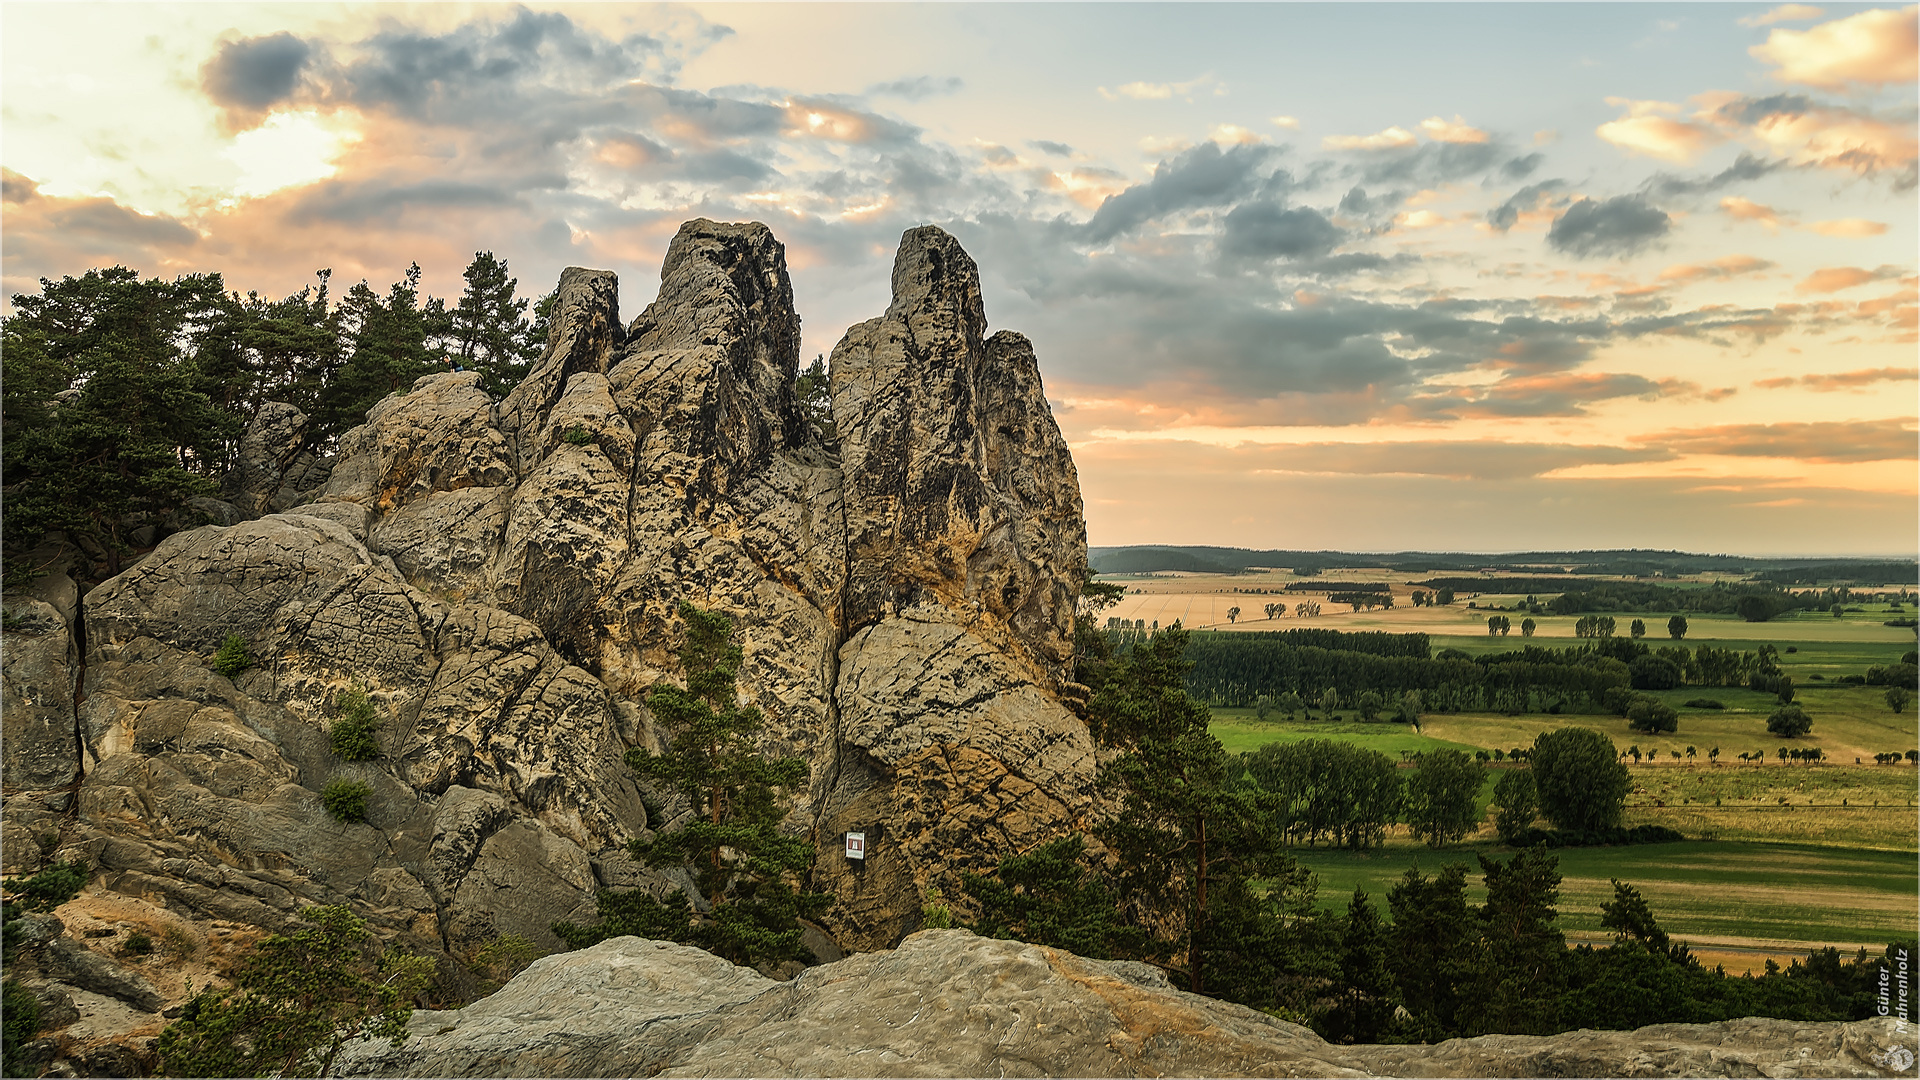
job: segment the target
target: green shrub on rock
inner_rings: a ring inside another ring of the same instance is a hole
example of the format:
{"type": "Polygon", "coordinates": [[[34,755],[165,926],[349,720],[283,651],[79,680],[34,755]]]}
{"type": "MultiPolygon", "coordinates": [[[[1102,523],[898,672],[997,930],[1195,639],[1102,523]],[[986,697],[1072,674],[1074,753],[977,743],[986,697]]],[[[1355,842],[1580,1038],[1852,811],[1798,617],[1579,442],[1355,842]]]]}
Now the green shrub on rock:
{"type": "Polygon", "coordinates": [[[321,795],[323,803],[329,814],[337,820],[348,824],[365,822],[366,818],[367,802],[370,791],[369,786],[362,782],[342,778],[328,782],[321,795]]]}

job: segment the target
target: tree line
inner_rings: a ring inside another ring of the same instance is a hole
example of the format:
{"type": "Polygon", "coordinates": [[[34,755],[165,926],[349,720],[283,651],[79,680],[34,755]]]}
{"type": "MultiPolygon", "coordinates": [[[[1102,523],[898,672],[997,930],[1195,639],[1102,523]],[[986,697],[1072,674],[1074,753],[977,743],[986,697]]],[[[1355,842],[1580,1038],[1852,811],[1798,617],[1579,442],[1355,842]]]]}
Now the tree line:
{"type": "Polygon", "coordinates": [[[189,500],[217,494],[216,479],[233,467],[243,429],[264,401],[287,402],[307,413],[309,446],[323,454],[382,397],[408,388],[419,376],[458,367],[478,372],[486,392],[501,396],[522,378],[545,344],[553,294],[536,302],[521,296],[505,261],[480,251],[464,272],[465,289],[455,302],[422,294],[417,263],[382,293],[362,280],[335,297],[331,271],[320,270],[313,284],[282,298],[230,291],[218,272],[149,279],[121,266],[40,282],[40,291],[13,295],[13,314],[0,321],[3,402],[4,550],[11,568],[50,531],[61,530],[96,553],[112,574],[140,543],[142,527],[185,527],[189,500]]]}
{"type": "MultiPolygon", "coordinates": [[[[1859,1019],[1872,1014],[1882,975],[1893,972],[1894,952],[1845,960],[1832,951],[1756,978],[1706,969],[1663,933],[1638,890],[1620,881],[1601,915],[1615,942],[1569,950],[1557,926],[1558,860],[1543,843],[1480,865],[1488,900],[1476,908],[1466,902],[1466,866],[1449,864],[1431,878],[1413,869],[1386,895],[1386,911],[1357,891],[1342,914],[1320,908],[1315,878],[1288,847],[1302,838],[1362,847],[1375,843],[1392,806],[1430,831],[1426,814],[1451,802],[1471,822],[1482,766],[1456,751],[1428,754],[1395,791],[1395,770],[1383,755],[1330,743],[1269,747],[1250,755],[1229,755],[1207,731],[1210,712],[1186,691],[1188,632],[1175,628],[1114,654],[1091,648],[1076,672],[1092,689],[1088,725],[1114,755],[1099,776],[1120,810],[1084,836],[1067,836],[1002,860],[993,873],[966,875],[963,888],[978,910],[976,932],[1066,948],[1091,957],[1140,959],[1159,965],[1191,991],[1233,1000],[1308,1025],[1332,1041],[1425,1041],[1495,1032],[1531,1033],[1768,1015],[1799,1019],[1859,1019]]],[[[1618,830],[1627,774],[1604,735],[1579,728],[1543,733],[1528,755],[1530,769],[1507,771],[1497,791],[1504,830],[1524,839],[1542,816],[1562,835],[1586,838],[1618,830]]]]}
{"type": "MultiPolygon", "coordinates": [[[[1329,689],[1344,701],[1357,703],[1369,693],[1390,704],[1415,691],[1428,711],[1485,710],[1507,712],[1611,712],[1624,716],[1629,692],[1683,687],[1745,687],[1778,694],[1792,684],[1779,668],[1777,648],[1767,644],[1749,652],[1714,646],[1650,645],[1636,639],[1605,636],[1562,649],[1528,643],[1516,649],[1473,657],[1454,649],[1431,655],[1428,637],[1418,634],[1350,633],[1319,628],[1276,632],[1192,635],[1186,650],[1192,666],[1184,686],[1208,704],[1226,707],[1279,707],[1290,714],[1289,697],[1303,704],[1318,703],[1329,689]]],[[[1114,636],[1107,647],[1115,652],[1140,647],[1136,636],[1114,636]]],[[[1908,672],[1891,664],[1875,674],[1892,684],[1908,672]]]]}

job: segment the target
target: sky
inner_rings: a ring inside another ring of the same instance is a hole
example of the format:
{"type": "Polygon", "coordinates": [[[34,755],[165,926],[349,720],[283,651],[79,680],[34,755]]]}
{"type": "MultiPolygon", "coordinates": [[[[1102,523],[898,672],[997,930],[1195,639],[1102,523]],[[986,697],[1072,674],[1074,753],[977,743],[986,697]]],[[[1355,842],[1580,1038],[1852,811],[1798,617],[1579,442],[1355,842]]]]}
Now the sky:
{"type": "Polygon", "coordinates": [[[808,361],[886,307],[890,265],[902,231],[931,222],[955,234],[980,265],[989,323],[1032,338],[1053,409],[1077,461],[1093,545],[1156,543],[1365,551],[1653,548],[1763,555],[1906,555],[1920,549],[1916,7],[1800,4],[585,4],[8,4],[0,6],[0,278],[9,297],[51,278],[120,263],[154,276],[220,270],[231,289],[285,296],[331,268],[336,289],[363,278],[382,290],[418,261],[429,293],[455,297],[475,251],[505,257],[527,295],[545,293],[568,264],[616,270],[629,320],[654,296],[667,241],[691,217],[765,221],[786,244],[808,361]]]}

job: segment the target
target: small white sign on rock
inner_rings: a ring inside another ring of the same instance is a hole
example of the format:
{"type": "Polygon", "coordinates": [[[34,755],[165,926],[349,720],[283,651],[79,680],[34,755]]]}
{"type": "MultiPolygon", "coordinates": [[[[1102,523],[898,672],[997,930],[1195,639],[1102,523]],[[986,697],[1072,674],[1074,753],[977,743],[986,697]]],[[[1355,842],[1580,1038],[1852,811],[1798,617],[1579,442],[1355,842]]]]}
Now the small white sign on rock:
{"type": "Polygon", "coordinates": [[[850,832],[845,835],[845,854],[848,859],[864,860],[866,853],[866,838],[864,832],[850,832]]]}

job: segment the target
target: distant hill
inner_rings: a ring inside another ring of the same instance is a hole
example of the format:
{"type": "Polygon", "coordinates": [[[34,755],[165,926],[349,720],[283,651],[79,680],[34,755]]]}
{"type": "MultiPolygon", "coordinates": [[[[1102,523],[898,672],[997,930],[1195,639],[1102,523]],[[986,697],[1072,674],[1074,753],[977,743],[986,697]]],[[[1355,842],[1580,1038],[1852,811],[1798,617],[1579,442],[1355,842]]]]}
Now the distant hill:
{"type": "Polygon", "coordinates": [[[1252,567],[1287,568],[1304,575],[1336,568],[1366,568],[1416,574],[1440,571],[1516,571],[1534,575],[1550,574],[1628,576],[1678,575],[1711,572],[1761,575],[1780,583],[1828,584],[1854,582],[1877,584],[1920,580],[1920,565],[1913,560],[1755,557],[1639,549],[1520,552],[1493,554],[1442,552],[1351,553],[1334,551],[1258,550],[1210,546],[1143,545],[1089,548],[1090,565],[1096,572],[1112,574],[1174,571],[1236,573],[1252,567]]]}

